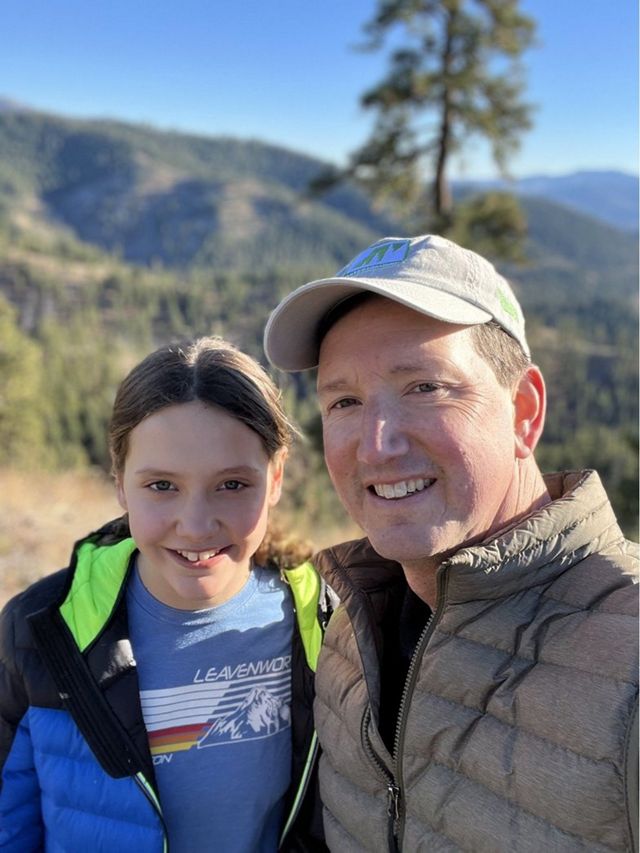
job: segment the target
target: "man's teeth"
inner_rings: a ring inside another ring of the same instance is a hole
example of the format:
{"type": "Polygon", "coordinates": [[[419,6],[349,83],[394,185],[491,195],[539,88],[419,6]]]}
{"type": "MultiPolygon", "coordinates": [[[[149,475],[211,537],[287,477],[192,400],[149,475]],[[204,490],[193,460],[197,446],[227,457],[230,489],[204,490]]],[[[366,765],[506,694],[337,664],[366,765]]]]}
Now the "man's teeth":
{"type": "Polygon", "coordinates": [[[374,489],[377,495],[386,499],[395,499],[404,497],[408,494],[412,494],[417,491],[420,491],[429,486],[435,481],[419,478],[392,484],[374,484],[374,489]]]}
{"type": "Polygon", "coordinates": [[[191,562],[195,562],[208,560],[215,556],[219,552],[216,550],[203,552],[183,551],[179,550],[176,552],[191,562]]]}

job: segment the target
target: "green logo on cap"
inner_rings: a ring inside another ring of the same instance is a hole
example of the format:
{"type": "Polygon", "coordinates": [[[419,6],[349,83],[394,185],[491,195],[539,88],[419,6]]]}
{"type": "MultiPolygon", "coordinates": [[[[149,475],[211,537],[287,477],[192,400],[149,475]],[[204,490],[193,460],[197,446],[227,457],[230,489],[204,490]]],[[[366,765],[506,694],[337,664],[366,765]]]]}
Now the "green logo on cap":
{"type": "Polygon", "coordinates": [[[513,319],[518,320],[519,318],[517,310],[513,304],[502,290],[498,288],[497,292],[497,296],[501,307],[504,312],[512,317],[513,319]]]}
{"type": "Polygon", "coordinates": [[[407,256],[410,245],[410,239],[400,241],[392,241],[375,244],[362,252],[346,266],[336,274],[340,277],[350,276],[360,273],[365,273],[374,268],[404,261],[407,256]]]}

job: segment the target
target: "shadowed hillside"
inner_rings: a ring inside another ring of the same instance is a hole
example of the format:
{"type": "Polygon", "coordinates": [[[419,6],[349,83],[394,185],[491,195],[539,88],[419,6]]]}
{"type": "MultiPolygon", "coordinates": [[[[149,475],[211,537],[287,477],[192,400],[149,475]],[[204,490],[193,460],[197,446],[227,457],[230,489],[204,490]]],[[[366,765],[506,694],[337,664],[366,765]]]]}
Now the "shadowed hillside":
{"type": "Polygon", "coordinates": [[[215,265],[244,270],[325,260],[334,266],[391,226],[388,220],[376,213],[356,189],[337,190],[321,201],[304,199],[305,188],[322,165],[316,160],[277,147],[228,139],[205,139],[112,122],[77,121],[21,111],[0,113],[0,210],[15,224],[19,214],[41,227],[64,228],[76,238],[138,264],[158,264],[178,268],[215,265]]]}

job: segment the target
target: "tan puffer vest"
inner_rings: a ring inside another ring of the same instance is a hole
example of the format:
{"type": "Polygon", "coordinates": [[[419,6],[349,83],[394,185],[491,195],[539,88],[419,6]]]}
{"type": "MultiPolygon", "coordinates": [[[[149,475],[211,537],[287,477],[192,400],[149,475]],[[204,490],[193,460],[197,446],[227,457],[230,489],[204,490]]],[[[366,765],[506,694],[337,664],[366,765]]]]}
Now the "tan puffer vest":
{"type": "Polygon", "coordinates": [[[377,627],[379,613],[393,589],[404,583],[400,567],[377,558],[365,539],[323,552],[316,563],[342,601],[328,628],[316,680],[316,723],[323,751],[320,774],[328,845],[337,853],[353,851],[477,851],[519,853],[633,850],[637,817],[637,700],[638,694],[637,547],[624,539],[596,473],[587,472],[549,477],[548,486],[557,499],[502,536],[456,554],[439,569],[439,603],[431,624],[419,643],[407,681],[392,757],[377,732],[380,689],[379,658],[384,640],[377,627]]]}

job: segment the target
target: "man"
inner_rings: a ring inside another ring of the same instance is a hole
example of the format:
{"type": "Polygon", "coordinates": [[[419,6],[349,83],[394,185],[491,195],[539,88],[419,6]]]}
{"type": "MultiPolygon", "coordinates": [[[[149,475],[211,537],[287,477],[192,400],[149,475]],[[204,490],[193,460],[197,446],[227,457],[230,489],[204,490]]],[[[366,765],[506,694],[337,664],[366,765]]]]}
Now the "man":
{"type": "Polygon", "coordinates": [[[588,471],[542,476],[533,455],[545,421],[545,386],[539,369],[531,363],[522,313],[509,284],[482,258],[436,236],[384,239],[365,250],[333,278],[312,282],[291,293],[272,313],[265,332],[265,350],[273,364],[288,371],[317,367],[326,463],[341,501],[369,539],[343,544],[318,556],[320,571],[342,600],[329,626],[317,674],[316,724],[323,752],[320,773],[327,839],[332,851],[604,851],[637,849],[637,547],[624,539],[596,472],[588,471]]]}

